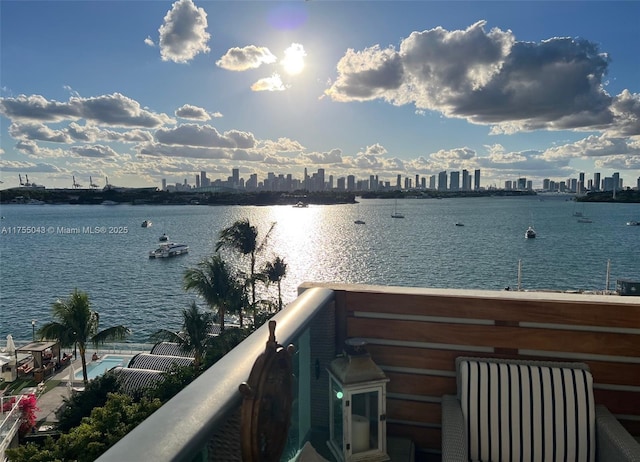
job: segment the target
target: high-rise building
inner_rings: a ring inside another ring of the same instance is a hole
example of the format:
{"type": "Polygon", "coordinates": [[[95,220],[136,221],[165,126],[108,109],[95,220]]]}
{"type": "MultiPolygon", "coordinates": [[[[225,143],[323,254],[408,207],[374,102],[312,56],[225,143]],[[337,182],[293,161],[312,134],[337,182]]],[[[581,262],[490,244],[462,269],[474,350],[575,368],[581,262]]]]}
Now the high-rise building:
{"type": "Polygon", "coordinates": [[[345,177],[341,177],[337,179],[336,189],[340,191],[342,191],[346,189],[346,181],[345,177]]]}
{"type": "Polygon", "coordinates": [[[480,188],[480,169],[476,169],[474,172],[474,188],[475,190],[479,190],[480,188]]]}
{"type": "Polygon", "coordinates": [[[166,178],[163,178],[162,181],[162,189],[164,192],[167,188],[167,185],[166,178]]]}
{"type": "Polygon", "coordinates": [[[419,176],[417,173],[415,176],[415,187],[416,189],[419,188],[419,184],[420,184],[419,180],[419,176]]]}
{"type": "Polygon", "coordinates": [[[471,189],[471,179],[469,173],[466,169],[463,169],[462,174],[462,190],[465,191],[470,191],[471,189]]]}
{"type": "Polygon", "coordinates": [[[237,168],[233,168],[232,171],[232,187],[238,187],[240,183],[239,174],[239,169],[237,168]]]}
{"type": "Polygon", "coordinates": [[[434,190],[436,189],[436,177],[435,175],[431,175],[429,178],[429,189],[434,190]]]}
{"type": "Polygon", "coordinates": [[[348,175],[347,178],[347,190],[350,191],[354,191],[356,188],[355,176],[353,175],[348,175]]]}
{"type": "Polygon", "coordinates": [[[201,187],[205,187],[209,186],[209,181],[207,177],[206,171],[201,171],[200,174],[200,183],[201,187]]]}
{"type": "Polygon", "coordinates": [[[450,181],[449,190],[452,191],[458,191],[460,188],[460,172],[456,171],[450,173],[450,181]]]}
{"type": "Polygon", "coordinates": [[[443,171],[438,174],[438,184],[437,189],[440,191],[446,191],[447,189],[447,171],[443,171]]]}
{"type": "Polygon", "coordinates": [[[620,178],[619,172],[615,172],[612,177],[613,181],[613,187],[615,191],[621,190],[622,188],[622,182],[620,178]]]}
{"type": "Polygon", "coordinates": [[[399,174],[398,173],[396,183],[396,187],[397,189],[401,189],[401,175],[399,174]]]}
{"type": "Polygon", "coordinates": [[[377,188],[377,184],[374,175],[370,175],[369,180],[369,190],[376,190],[377,188]]]}
{"type": "Polygon", "coordinates": [[[599,191],[601,187],[600,180],[600,174],[601,173],[598,172],[594,173],[593,186],[593,190],[595,191],[599,191]]]}

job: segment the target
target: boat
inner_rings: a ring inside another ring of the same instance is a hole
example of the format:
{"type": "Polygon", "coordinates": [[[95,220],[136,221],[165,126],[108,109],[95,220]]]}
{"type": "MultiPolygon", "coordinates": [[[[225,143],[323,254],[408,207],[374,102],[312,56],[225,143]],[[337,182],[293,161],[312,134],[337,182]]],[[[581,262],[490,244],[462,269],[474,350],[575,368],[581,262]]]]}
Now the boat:
{"type": "Polygon", "coordinates": [[[169,242],[161,244],[157,249],[149,252],[149,258],[167,258],[176,256],[188,253],[189,248],[186,244],[174,243],[167,243],[169,242]]]}
{"type": "Polygon", "coordinates": [[[391,215],[392,218],[405,218],[404,214],[398,212],[397,209],[397,200],[396,200],[393,213],[391,215]]]}
{"type": "Polygon", "coordinates": [[[579,211],[575,211],[574,213],[573,211],[573,216],[576,217],[583,217],[583,213],[579,211]]]}
{"type": "Polygon", "coordinates": [[[159,238],[159,242],[166,242],[168,241],[168,237],[164,232],[159,238]]]}
{"type": "Polygon", "coordinates": [[[147,228],[145,227],[150,227],[152,226],[152,222],[149,220],[145,220],[143,221],[141,226],[147,228]]]}
{"type": "Polygon", "coordinates": [[[300,201],[293,205],[294,208],[307,208],[308,206],[308,204],[304,202],[300,201]]]}
{"type": "Polygon", "coordinates": [[[628,226],[640,226],[640,221],[630,221],[625,224],[628,226]]]}
{"type": "Polygon", "coordinates": [[[582,223],[592,223],[592,220],[587,217],[582,217],[577,219],[577,222],[582,223]]]}
{"type": "Polygon", "coordinates": [[[460,222],[457,222],[456,221],[455,226],[462,227],[464,226],[464,224],[460,222]]]}
{"type": "Polygon", "coordinates": [[[525,238],[529,239],[536,238],[537,233],[536,232],[533,228],[532,226],[529,226],[525,233],[525,238]]]}
{"type": "Polygon", "coordinates": [[[365,221],[361,220],[357,219],[359,220],[355,220],[354,223],[357,224],[365,224],[365,221]]]}

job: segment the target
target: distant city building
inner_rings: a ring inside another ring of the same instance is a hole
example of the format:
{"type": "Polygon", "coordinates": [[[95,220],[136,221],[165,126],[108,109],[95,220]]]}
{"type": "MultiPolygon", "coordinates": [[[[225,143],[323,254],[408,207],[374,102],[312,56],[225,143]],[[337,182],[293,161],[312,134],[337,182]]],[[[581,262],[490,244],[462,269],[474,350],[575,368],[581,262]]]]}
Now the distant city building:
{"type": "Polygon", "coordinates": [[[356,188],[355,176],[353,175],[348,175],[347,178],[347,190],[350,191],[354,191],[356,188]]]}
{"type": "Polygon", "coordinates": [[[523,178],[518,178],[517,182],[516,189],[521,190],[525,190],[527,187],[527,181],[526,177],[521,177],[523,178]]]}
{"type": "Polygon", "coordinates": [[[594,173],[593,185],[593,189],[594,191],[598,191],[601,189],[600,178],[600,174],[601,173],[598,172],[594,173]]]}
{"type": "Polygon", "coordinates": [[[511,180],[506,180],[504,184],[504,189],[507,190],[512,190],[513,188],[513,184],[511,180]]]}
{"type": "Polygon", "coordinates": [[[480,190],[481,185],[480,180],[481,173],[480,169],[476,169],[474,172],[474,189],[477,190],[475,191],[480,190]]]}
{"type": "Polygon", "coordinates": [[[163,191],[167,189],[167,185],[166,178],[163,178],[162,181],[162,189],[163,191]]]}
{"type": "Polygon", "coordinates": [[[399,173],[397,176],[396,185],[397,189],[401,189],[401,176],[399,173]]]}
{"type": "Polygon", "coordinates": [[[450,173],[450,181],[449,190],[452,191],[458,191],[460,188],[460,172],[456,171],[450,173]]]}
{"type": "Polygon", "coordinates": [[[443,171],[438,174],[438,185],[437,189],[440,191],[446,191],[447,189],[447,171],[443,171]]]}
{"type": "Polygon", "coordinates": [[[435,175],[431,175],[429,178],[429,189],[434,190],[436,189],[436,177],[435,175]]]}

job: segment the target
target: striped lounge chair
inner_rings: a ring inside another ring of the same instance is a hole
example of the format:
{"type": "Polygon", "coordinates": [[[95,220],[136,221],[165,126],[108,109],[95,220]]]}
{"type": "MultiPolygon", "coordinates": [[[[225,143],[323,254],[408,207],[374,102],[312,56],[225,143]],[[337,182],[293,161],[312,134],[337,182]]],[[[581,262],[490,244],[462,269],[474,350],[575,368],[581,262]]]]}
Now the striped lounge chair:
{"type": "Polygon", "coordinates": [[[625,462],[640,461],[640,445],[604,406],[595,406],[593,394],[593,378],[586,363],[510,360],[461,357],[456,359],[458,396],[444,395],[442,403],[442,461],[516,462],[549,462],[564,461],[587,462],[606,461],[625,462]]]}

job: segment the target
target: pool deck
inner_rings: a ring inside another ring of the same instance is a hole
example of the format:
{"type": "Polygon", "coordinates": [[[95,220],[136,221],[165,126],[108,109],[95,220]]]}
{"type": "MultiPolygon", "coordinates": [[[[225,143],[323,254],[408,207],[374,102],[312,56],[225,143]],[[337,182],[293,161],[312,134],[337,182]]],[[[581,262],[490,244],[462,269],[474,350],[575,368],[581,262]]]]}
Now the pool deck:
{"type": "MultiPolygon", "coordinates": [[[[57,423],[56,411],[62,406],[64,398],[68,398],[72,391],[72,387],[84,387],[83,379],[74,379],[70,387],[69,382],[69,376],[70,366],[67,367],[45,380],[45,384],[51,381],[59,381],[60,383],[56,386],[38,396],[37,405],[39,409],[36,414],[37,416],[37,429],[41,431],[49,430],[51,425],[57,423]]],[[[99,351],[98,354],[102,357],[106,355],[114,355],[129,356],[149,351],[99,351]]],[[[71,362],[71,364],[76,372],[82,368],[81,361],[79,357],[71,362]]],[[[27,389],[23,389],[20,393],[27,393],[32,392],[37,394],[37,388],[32,387],[27,389]]],[[[87,365],[91,363],[92,352],[86,354],[87,360],[87,365]]]]}

